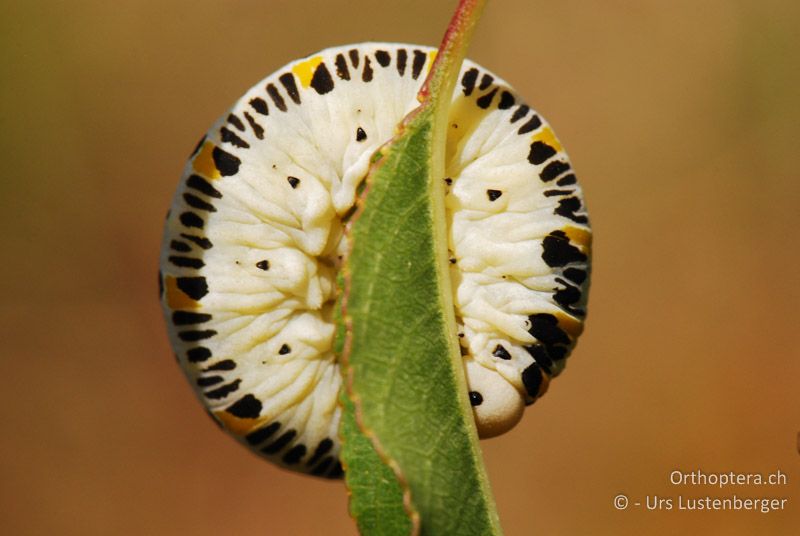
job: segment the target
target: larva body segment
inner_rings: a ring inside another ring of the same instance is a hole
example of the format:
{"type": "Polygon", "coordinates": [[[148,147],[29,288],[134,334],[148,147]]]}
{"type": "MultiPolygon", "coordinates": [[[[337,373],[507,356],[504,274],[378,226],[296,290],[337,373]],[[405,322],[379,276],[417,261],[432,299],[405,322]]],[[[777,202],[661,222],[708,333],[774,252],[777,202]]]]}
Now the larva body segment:
{"type": "MultiPolygon", "coordinates": [[[[171,341],[183,370],[210,414],[229,432],[254,451],[287,468],[331,478],[340,477],[337,396],[342,378],[333,350],[336,278],[344,251],[342,218],[350,212],[374,151],[393,136],[397,125],[418,103],[416,96],[435,57],[435,49],[412,45],[369,43],[328,49],[285,66],[250,89],[205,135],[188,161],[166,222],[159,278],[162,301],[171,341]]],[[[482,438],[501,434],[517,423],[525,406],[544,393],[551,378],[559,374],[580,331],[585,314],[591,236],[580,190],[563,149],[547,123],[523,102],[504,81],[467,60],[463,66],[451,109],[446,157],[446,205],[456,317],[475,416],[482,438]]]]}

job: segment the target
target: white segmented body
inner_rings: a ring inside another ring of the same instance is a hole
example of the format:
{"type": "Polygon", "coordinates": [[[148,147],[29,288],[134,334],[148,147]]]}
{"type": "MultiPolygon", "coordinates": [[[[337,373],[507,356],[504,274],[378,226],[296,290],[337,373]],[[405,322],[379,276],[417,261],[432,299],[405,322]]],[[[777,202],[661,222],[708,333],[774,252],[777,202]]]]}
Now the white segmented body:
{"type": "MultiPolygon", "coordinates": [[[[249,90],[206,134],[187,164],[166,223],[159,281],[171,340],[183,370],[213,417],[251,449],[286,467],[326,477],[340,477],[337,396],[342,380],[333,348],[337,272],[343,255],[343,218],[354,205],[357,188],[366,175],[373,151],[393,136],[397,125],[418,103],[416,95],[434,59],[435,49],[411,45],[369,43],[328,49],[287,65],[249,90]]],[[[450,115],[446,157],[446,209],[455,304],[467,375],[479,431],[484,438],[503,433],[519,421],[524,406],[545,392],[550,378],[558,374],[582,327],[588,283],[590,233],[581,193],[562,147],[545,121],[520,101],[505,82],[467,60],[463,66],[450,115]]]]}

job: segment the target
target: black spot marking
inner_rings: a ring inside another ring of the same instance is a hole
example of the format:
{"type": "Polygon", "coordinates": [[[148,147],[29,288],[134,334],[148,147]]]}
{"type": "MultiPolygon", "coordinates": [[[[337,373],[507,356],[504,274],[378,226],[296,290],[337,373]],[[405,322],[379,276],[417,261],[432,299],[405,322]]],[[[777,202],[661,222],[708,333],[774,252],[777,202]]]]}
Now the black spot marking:
{"type": "Polygon", "coordinates": [[[261,260],[256,263],[256,267],[261,270],[265,271],[269,270],[270,266],[270,265],[268,260],[261,260]]]}
{"type": "Polygon", "coordinates": [[[542,124],[540,117],[538,115],[534,114],[530,119],[519,128],[518,133],[520,135],[527,133],[539,128],[542,124]]]}
{"type": "Polygon", "coordinates": [[[513,114],[510,120],[510,123],[514,123],[526,116],[530,110],[528,106],[522,103],[513,114]]]}
{"type": "Polygon", "coordinates": [[[559,360],[563,359],[567,356],[568,350],[568,346],[548,346],[547,350],[550,356],[555,360],[559,360]]]}
{"type": "Polygon", "coordinates": [[[250,145],[233,132],[225,127],[222,127],[220,130],[221,138],[223,142],[231,143],[233,145],[240,148],[249,148],[250,145]]]}
{"type": "Polygon", "coordinates": [[[300,461],[306,453],[306,447],[302,444],[298,444],[293,447],[283,456],[282,461],[288,465],[293,465],[300,461]]]}
{"type": "Polygon", "coordinates": [[[316,90],[319,95],[327,94],[334,89],[334,83],[330,73],[325,63],[324,62],[319,64],[316,68],[310,83],[310,86],[316,90]]]}
{"type": "Polygon", "coordinates": [[[277,439],[272,443],[261,449],[261,452],[268,454],[274,454],[280,451],[293,440],[297,433],[295,430],[289,430],[283,434],[277,439]]]}
{"type": "Polygon", "coordinates": [[[529,396],[536,398],[537,397],[543,380],[542,371],[537,363],[533,363],[526,368],[522,373],[522,381],[529,396]]]}
{"type": "Polygon", "coordinates": [[[465,72],[463,76],[461,81],[463,92],[465,96],[470,96],[474,89],[477,79],[479,73],[476,68],[471,68],[465,72]]]}
{"type": "Polygon", "coordinates": [[[239,129],[240,132],[244,132],[244,124],[243,124],[241,119],[232,114],[228,114],[228,123],[229,123],[238,129],[239,129]]]}
{"type": "Polygon", "coordinates": [[[329,467],[333,461],[333,458],[329,456],[322,460],[317,467],[315,467],[311,474],[317,476],[323,475],[329,467]]]}
{"type": "Polygon", "coordinates": [[[190,246],[184,242],[178,241],[173,239],[170,243],[170,248],[176,251],[183,252],[187,252],[191,251],[191,246],[190,246]]]}
{"type": "Polygon", "coordinates": [[[396,66],[399,76],[403,76],[404,75],[407,63],[407,57],[408,55],[406,49],[398,49],[397,54],[396,66]]]}
{"type": "Polygon", "coordinates": [[[288,176],[287,179],[288,182],[292,188],[292,189],[296,189],[300,182],[301,182],[299,178],[292,176],[288,176]]]}
{"type": "Polygon", "coordinates": [[[391,60],[391,56],[387,51],[383,50],[377,50],[375,53],[375,57],[377,61],[382,67],[386,67],[390,64],[391,60]]]}
{"type": "Polygon", "coordinates": [[[539,366],[550,375],[553,364],[553,361],[547,352],[546,348],[540,344],[534,344],[536,345],[526,346],[525,348],[539,366]]]}
{"type": "Polygon", "coordinates": [[[262,405],[261,401],[251,394],[247,394],[228,407],[225,411],[239,418],[256,418],[259,416],[262,409],[262,405]]]}
{"type": "Polygon", "coordinates": [[[364,67],[362,73],[362,82],[370,82],[373,78],[373,70],[371,66],[371,61],[369,56],[365,56],[364,67]]]}
{"type": "Polygon", "coordinates": [[[578,181],[577,180],[574,174],[570,174],[563,177],[555,183],[559,186],[565,186],[574,184],[578,181]]]}
{"type": "Polygon", "coordinates": [[[183,196],[184,201],[191,207],[200,210],[211,212],[216,212],[216,208],[211,204],[190,193],[184,193],[183,196]]]}
{"type": "Polygon", "coordinates": [[[178,337],[182,340],[186,342],[194,342],[207,339],[212,337],[216,335],[218,331],[212,330],[193,330],[189,331],[183,331],[178,333],[178,337]]]}
{"type": "Polygon", "coordinates": [[[348,53],[349,57],[354,68],[358,68],[359,64],[359,53],[357,49],[351,49],[348,53]]]}
{"type": "Polygon", "coordinates": [[[278,353],[281,355],[285,355],[289,353],[290,353],[291,349],[290,348],[287,344],[283,344],[280,348],[278,353]]]}
{"type": "Polygon", "coordinates": [[[332,479],[336,479],[341,478],[344,472],[341,462],[337,460],[334,465],[330,472],[327,476],[327,478],[332,479]]]}
{"type": "Polygon", "coordinates": [[[453,180],[451,179],[453,178],[445,178],[444,180],[447,185],[452,185],[453,180]]]}
{"type": "Polygon", "coordinates": [[[212,315],[208,314],[185,311],[179,311],[173,311],[172,320],[173,324],[177,326],[182,325],[191,325],[204,323],[212,320],[212,315]]]}
{"type": "Polygon", "coordinates": [[[470,402],[472,406],[478,406],[482,404],[483,400],[483,396],[479,392],[475,391],[471,391],[470,390],[469,395],[470,402]]]}
{"type": "Polygon", "coordinates": [[[480,108],[484,109],[488,109],[490,106],[494,97],[498,91],[498,88],[495,87],[493,90],[477,99],[476,103],[480,108]]]}
{"type": "Polygon", "coordinates": [[[367,139],[367,135],[363,128],[359,126],[357,129],[356,134],[356,141],[359,142],[363,141],[367,139]]]}
{"type": "Polygon", "coordinates": [[[334,444],[330,438],[325,438],[319,443],[312,456],[308,461],[306,465],[308,466],[312,466],[321,458],[331,450],[334,444]]]}
{"type": "Polygon", "coordinates": [[[201,138],[196,145],[192,152],[190,156],[190,158],[195,156],[203,145],[206,139],[205,135],[201,137],[201,138]]]}
{"type": "Polygon", "coordinates": [[[548,313],[538,313],[530,316],[531,326],[529,333],[533,336],[540,342],[548,346],[559,344],[569,344],[570,340],[567,334],[559,327],[557,318],[553,315],[548,313]]]}
{"type": "Polygon", "coordinates": [[[207,238],[198,236],[181,233],[181,237],[192,242],[198,246],[205,250],[211,249],[214,245],[207,238]]]}
{"type": "Polygon", "coordinates": [[[511,356],[507,350],[503,346],[498,344],[493,351],[492,355],[501,359],[510,360],[511,356]]]}
{"type": "Polygon", "coordinates": [[[279,80],[294,103],[299,105],[301,101],[294,77],[293,73],[283,73],[279,78],[279,80]]]}
{"type": "Polygon", "coordinates": [[[159,269],[158,276],[159,297],[159,298],[163,298],[164,290],[163,277],[162,273],[159,269]]]}
{"type": "Polygon", "coordinates": [[[189,187],[199,191],[207,196],[217,198],[222,198],[222,194],[207,181],[198,175],[191,175],[188,179],[186,184],[189,187]]]}
{"type": "Polygon", "coordinates": [[[212,155],[215,165],[222,176],[229,176],[234,175],[238,172],[241,161],[239,158],[225,151],[218,147],[213,148],[212,155]]]}
{"type": "Polygon", "coordinates": [[[278,420],[264,427],[248,434],[245,438],[248,443],[253,446],[261,444],[271,437],[280,428],[281,424],[278,420]]]}
{"type": "Polygon", "coordinates": [[[487,73],[485,73],[482,78],[479,87],[480,90],[484,90],[486,89],[493,83],[494,79],[492,76],[487,73]]]}
{"type": "Polygon", "coordinates": [[[418,79],[423,67],[426,63],[427,55],[423,52],[419,50],[415,50],[413,54],[414,56],[412,66],[412,77],[414,80],[418,79]]]}
{"type": "Polygon", "coordinates": [[[180,222],[185,226],[190,228],[192,227],[202,229],[204,225],[204,221],[201,217],[196,214],[192,212],[183,212],[179,217],[180,222]]]}
{"type": "Polygon", "coordinates": [[[214,371],[228,371],[236,369],[236,363],[232,360],[226,359],[208,367],[204,370],[205,372],[214,371]]]}
{"type": "Polygon", "coordinates": [[[583,310],[572,307],[580,301],[582,293],[579,288],[560,278],[556,278],[556,282],[564,286],[563,288],[558,288],[554,289],[553,299],[568,312],[578,316],[583,316],[586,314],[583,310]]]}
{"type": "Polygon", "coordinates": [[[450,258],[449,259],[450,264],[455,264],[457,263],[457,259],[452,257],[450,258]]]}
{"type": "Polygon", "coordinates": [[[209,387],[215,385],[224,381],[224,378],[221,376],[212,376],[208,377],[201,377],[196,380],[197,387],[209,387]]]}
{"type": "Polygon", "coordinates": [[[208,286],[205,277],[178,277],[176,280],[177,287],[193,300],[198,301],[208,293],[208,286]]]}
{"type": "Polygon", "coordinates": [[[207,348],[203,347],[198,347],[187,350],[187,358],[190,362],[195,363],[201,362],[205,361],[211,357],[212,355],[211,351],[207,348]]]}
{"type": "Polygon", "coordinates": [[[563,231],[557,230],[552,232],[543,239],[543,249],[542,258],[549,267],[561,267],[574,262],[586,262],[588,257],[576,247],[571,244],[566,234],[563,231]]]}
{"type": "Polygon", "coordinates": [[[540,178],[543,182],[547,182],[551,181],[570,169],[569,163],[561,161],[556,160],[548,164],[539,174],[540,178]]]}
{"type": "Polygon", "coordinates": [[[486,191],[489,201],[491,202],[495,201],[497,199],[502,196],[502,191],[499,190],[489,189],[486,191]]]}
{"type": "Polygon", "coordinates": [[[258,123],[254,119],[247,111],[243,113],[254,134],[259,140],[263,139],[264,132],[264,128],[258,123]]]}
{"type": "Polygon", "coordinates": [[[338,54],[335,59],[336,71],[338,77],[343,80],[350,80],[350,75],[346,60],[342,54],[338,54]]]}
{"type": "Polygon", "coordinates": [[[551,146],[541,141],[536,141],[531,144],[528,157],[528,161],[532,164],[538,165],[541,164],[556,154],[557,151],[551,146]]]}
{"type": "Polygon", "coordinates": [[[500,99],[498,106],[499,109],[503,110],[511,108],[515,103],[514,97],[511,93],[507,91],[502,91],[500,99]]]}
{"type": "Polygon", "coordinates": [[[588,223],[588,218],[584,215],[577,215],[576,212],[582,209],[582,205],[580,199],[576,197],[568,197],[559,201],[559,205],[555,209],[554,213],[561,216],[568,218],[577,223],[582,224],[588,223]]]}
{"type": "Polygon", "coordinates": [[[563,275],[568,279],[580,285],[585,281],[588,273],[584,270],[576,268],[568,268],[563,271],[563,275]]]}
{"type": "Polygon", "coordinates": [[[286,105],[278,89],[272,84],[267,84],[266,90],[268,94],[277,108],[281,111],[285,112],[287,109],[286,105]]]}
{"type": "Polygon", "coordinates": [[[259,97],[255,97],[249,101],[250,106],[259,114],[267,116],[269,113],[267,102],[263,99],[259,97]]]}
{"type": "Polygon", "coordinates": [[[552,197],[559,196],[570,195],[575,192],[573,191],[575,190],[568,190],[550,189],[552,190],[548,190],[544,191],[544,196],[547,197],[552,197]]]}

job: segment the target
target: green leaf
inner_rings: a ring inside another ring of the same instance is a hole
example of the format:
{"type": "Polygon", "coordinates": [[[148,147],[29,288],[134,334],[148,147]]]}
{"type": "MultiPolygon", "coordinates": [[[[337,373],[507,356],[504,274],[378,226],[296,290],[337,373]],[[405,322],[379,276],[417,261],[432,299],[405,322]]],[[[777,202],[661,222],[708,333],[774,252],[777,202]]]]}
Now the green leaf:
{"type": "Polygon", "coordinates": [[[347,392],[342,430],[346,476],[351,493],[351,509],[363,534],[387,534],[407,528],[427,534],[489,535],[502,532],[480,453],[458,342],[448,267],[444,201],[444,160],[446,125],[449,104],[466,47],[485,1],[462,0],[448,29],[431,73],[420,93],[421,106],[405,119],[396,137],[381,149],[371,172],[349,231],[350,250],[345,267],[344,321],[347,328],[344,352],[347,392]],[[358,430],[371,441],[375,451],[365,450],[358,430]],[[386,479],[386,465],[392,469],[395,479],[386,479]],[[400,510],[399,499],[403,493],[408,506],[400,510]]]}
{"type": "Polygon", "coordinates": [[[360,534],[365,535],[372,534],[404,536],[417,531],[418,523],[418,513],[407,510],[404,504],[404,489],[398,481],[394,471],[380,458],[371,441],[361,430],[355,418],[355,406],[344,390],[340,397],[344,412],[340,426],[340,435],[343,439],[343,449],[345,456],[347,485],[350,495],[350,514],[356,521],[360,534]]]}
{"type": "MultiPolygon", "coordinates": [[[[343,410],[339,433],[342,443],[343,460],[346,470],[346,482],[350,498],[349,510],[351,515],[356,521],[360,535],[379,534],[383,536],[403,536],[418,532],[418,514],[408,505],[404,505],[404,493],[406,489],[401,485],[390,465],[382,460],[371,441],[361,429],[355,417],[355,406],[346,389],[340,392],[340,400],[343,410]]],[[[334,311],[337,330],[334,341],[334,353],[341,356],[343,352],[345,333],[341,307],[344,285],[344,279],[341,271],[337,278],[338,298],[334,311]]]]}

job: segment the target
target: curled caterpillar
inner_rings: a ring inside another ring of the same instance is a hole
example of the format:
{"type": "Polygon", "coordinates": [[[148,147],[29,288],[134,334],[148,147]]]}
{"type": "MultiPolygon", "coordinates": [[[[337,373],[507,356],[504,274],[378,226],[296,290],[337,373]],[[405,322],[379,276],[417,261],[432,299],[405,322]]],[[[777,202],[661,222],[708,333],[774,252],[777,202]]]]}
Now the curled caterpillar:
{"type": "MultiPolygon", "coordinates": [[[[329,478],[340,477],[338,427],[341,411],[336,399],[342,382],[339,362],[332,349],[335,329],[336,278],[345,253],[344,226],[375,151],[395,134],[398,123],[419,104],[416,96],[435,58],[436,49],[412,45],[369,43],[328,49],[287,65],[251,88],[202,138],[186,165],[166,222],[159,278],[161,298],[171,341],[183,370],[212,417],[250,449],[285,467],[329,478]]],[[[476,424],[482,438],[505,433],[519,421],[525,406],[546,392],[550,379],[560,373],[584,323],[589,274],[590,231],[580,189],[564,150],[548,124],[501,79],[470,61],[464,61],[450,111],[446,152],[446,211],[451,268],[459,336],[476,424]]]]}

